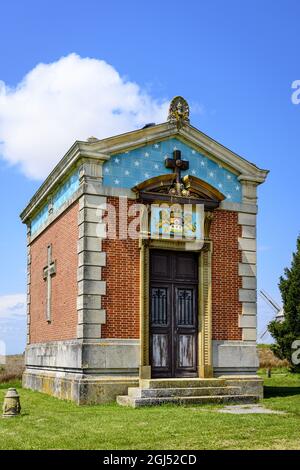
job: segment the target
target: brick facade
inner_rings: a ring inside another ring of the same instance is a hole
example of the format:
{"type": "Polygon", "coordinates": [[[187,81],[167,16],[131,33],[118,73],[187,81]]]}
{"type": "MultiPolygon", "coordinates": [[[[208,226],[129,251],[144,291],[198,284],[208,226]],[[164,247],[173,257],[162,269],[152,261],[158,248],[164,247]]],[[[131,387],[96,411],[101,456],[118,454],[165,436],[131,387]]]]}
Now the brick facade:
{"type": "Polygon", "coordinates": [[[240,252],[238,246],[238,239],[241,235],[241,227],[238,223],[238,213],[230,211],[215,211],[210,233],[213,243],[212,266],[212,321],[213,339],[218,340],[242,340],[242,329],[238,327],[238,322],[239,316],[242,312],[242,305],[239,301],[239,290],[242,286],[242,282],[238,272],[240,257],[240,252]]]}
{"type": "Polygon", "coordinates": [[[78,257],[77,253],[78,233],[78,203],[74,203],[33,241],[31,245],[31,293],[30,316],[30,343],[35,343],[59,340],[75,339],[77,335],[77,311],[76,307],[77,291],[77,273],[78,257]],[[43,278],[43,270],[47,263],[47,246],[52,244],[52,257],[56,262],[56,273],[52,278],[51,324],[46,321],[46,283],[43,278]]]}
{"type": "MultiPolygon", "coordinates": [[[[76,302],[77,290],[77,280],[78,204],[75,203],[57,219],[37,238],[31,243],[31,308],[30,342],[33,343],[76,338],[77,318],[76,302]],[[43,269],[47,263],[47,247],[52,243],[52,256],[56,263],[57,271],[52,280],[52,303],[51,310],[52,322],[48,324],[45,317],[46,284],[43,278],[43,269]]],[[[238,299],[238,292],[241,287],[241,279],[238,274],[238,267],[240,259],[240,252],[238,248],[238,238],[241,234],[241,228],[238,224],[238,213],[229,211],[215,211],[210,233],[213,244],[212,267],[212,300],[213,340],[241,340],[242,331],[238,326],[238,318],[242,311],[242,306],[238,299]]],[[[102,338],[139,338],[139,300],[140,296],[139,267],[139,240],[125,239],[120,241],[119,237],[115,240],[103,240],[102,249],[106,253],[107,259],[106,267],[102,267],[102,277],[106,282],[106,294],[103,298],[102,308],[106,310],[106,322],[102,327],[102,338]]],[[[116,207],[117,227],[119,223],[119,199],[110,196],[106,201],[116,207]]]]}
{"type": "MultiPolygon", "coordinates": [[[[102,336],[108,338],[139,338],[139,295],[140,291],[139,280],[139,271],[140,267],[139,254],[139,245],[138,240],[129,239],[123,240],[103,240],[102,250],[106,253],[107,258],[106,267],[103,268],[103,278],[106,282],[106,294],[103,299],[102,305],[106,312],[106,324],[102,326],[102,336]]],[[[119,198],[109,197],[106,202],[113,205],[116,210],[117,227],[119,227],[119,198]]],[[[129,200],[128,204],[135,202],[129,200]]]]}
{"type": "MultiPolygon", "coordinates": [[[[238,298],[241,285],[241,279],[238,274],[238,269],[240,258],[240,252],[238,248],[238,237],[242,234],[238,222],[238,213],[229,211],[215,211],[211,229],[211,237],[213,241],[212,272],[212,305],[213,327],[213,340],[241,340],[242,331],[238,326],[238,318],[242,311],[242,306],[238,298]]],[[[103,270],[103,278],[106,282],[107,293],[103,300],[103,307],[106,311],[106,323],[102,328],[102,336],[108,338],[139,338],[139,250],[138,241],[129,239],[123,240],[107,240],[103,242],[103,249],[107,254],[107,265],[103,270]]],[[[117,198],[110,197],[107,202],[115,206],[117,215],[117,225],[119,218],[119,203],[117,198]]]]}

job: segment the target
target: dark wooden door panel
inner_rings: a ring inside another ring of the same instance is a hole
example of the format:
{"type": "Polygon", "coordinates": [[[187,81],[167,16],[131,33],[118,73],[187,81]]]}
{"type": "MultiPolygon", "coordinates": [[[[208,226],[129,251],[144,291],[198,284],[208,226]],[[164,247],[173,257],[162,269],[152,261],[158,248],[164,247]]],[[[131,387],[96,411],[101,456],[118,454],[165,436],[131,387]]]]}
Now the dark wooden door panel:
{"type": "Polygon", "coordinates": [[[198,265],[197,256],[191,253],[186,253],[156,250],[151,252],[150,265],[150,354],[153,377],[191,377],[197,375],[197,343],[198,321],[197,302],[198,280],[198,265]]]}
{"type": "Polygon", "coordinates": [[[174,278],[178,281],[182,281],[180,280],[186,281],[190,280],[193,281],[197,280],[198,275],[197,270],[198,272],[198,265],[197,260],[193,254],[187,253],[178,253],[178,255],[174,257],[174,278]]]}
{"type": "Polygon", "coordinates": [[[168,284],[155,282],[150,286],[150,350],[152,370],[155,376],[160,377],[172,377],[172,320],[171,316],[172,308],[172,285],[168,284]]]}
{"type": "Polygon", "coordinates": [[[195,317],[195,287],[188,288],[186,287],[179,287],[175,286],[175,311],[176,327],[186,327],[188,328],[195,327],[196,318],[195,317]]]}
{"type": "Polygon", "coordinates": [[[176,363],[175,376],[189,376],[197,373],[197,286],[190,286],[188,287],[183,285],[179,286],[174,285],[175,299],[175,341],[176,363]]]}
{"type": "Polygon", "coordinates": [[[171,376],[171,369],[172,371],[171,362],[172,359],[170,353],[170,338],[169,334],[158,334],[152,333],[152,342],[151,346],[152,356],[152,367],[156,375],[160,377],[167,377],[171,376]]]}
{"type": "Polygon", "coordinates": [[[194,370],[195,366],[195,358],[196,360],[195,351],[195,338],[194,334],[178,334],[177,337],[178,344],[177,351],[177,361],[176,365],[177,370],[182,371],[190,371],[194,370]]]}
{"type": "Polygon", "coordinates": [[[150,290],[151,308],[151,327],[167,327],[170,323],[170,319],[169,310],[171,298],[170,293],[170,287],[161,285],[152,286],[150,290]]]}
{"type": "Polygon", "coordinates": [[[172,260],[168,254],[170,252],[166,251],[153,251],[151,255],[151,275],[152,279],[170,279],[171,265],[172,260]]]}

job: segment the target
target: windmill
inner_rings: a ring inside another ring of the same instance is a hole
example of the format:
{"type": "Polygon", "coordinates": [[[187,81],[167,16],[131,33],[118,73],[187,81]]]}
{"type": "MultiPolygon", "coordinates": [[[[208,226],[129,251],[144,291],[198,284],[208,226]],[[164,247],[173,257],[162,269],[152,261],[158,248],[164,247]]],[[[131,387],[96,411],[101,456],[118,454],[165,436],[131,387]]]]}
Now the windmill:
{"type": "MultiPolygon", "coordinates": [[[[260,290],[259,293],[261,297],[276,313],[275,317],[274,319],[279,322],[282,322],[284,319],[284,310],[276,303],[272,297],[263,290],[260,290]]],[[[266,329],[260,337],[261,339],[264,337],[268,330],[266,329]]]]}

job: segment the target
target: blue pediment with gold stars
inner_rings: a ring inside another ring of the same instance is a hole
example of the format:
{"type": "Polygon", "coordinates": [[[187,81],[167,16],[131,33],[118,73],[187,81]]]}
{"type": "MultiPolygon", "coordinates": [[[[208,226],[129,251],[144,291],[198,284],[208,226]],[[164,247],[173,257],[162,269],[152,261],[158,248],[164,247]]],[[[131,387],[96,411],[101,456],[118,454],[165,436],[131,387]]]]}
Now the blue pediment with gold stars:
{"type": "Polygon", "coordinates": [[[175,138],[153,143],[136,149],[113,155],[108,161],[103,164],[103,185],[118,188],[131,188],[148,179],[154,177],[168,173],[172,173],[172,169],[165,167],[165,158],[172,158],[173,150],[180,150],[183,160],[189,160],[189,169],[182,172],[182,176],[189,174],[205,181],[223,193],[227,200],[231,202],[241,202],[241,186],[236,174],[179,140],[175,138]]]}

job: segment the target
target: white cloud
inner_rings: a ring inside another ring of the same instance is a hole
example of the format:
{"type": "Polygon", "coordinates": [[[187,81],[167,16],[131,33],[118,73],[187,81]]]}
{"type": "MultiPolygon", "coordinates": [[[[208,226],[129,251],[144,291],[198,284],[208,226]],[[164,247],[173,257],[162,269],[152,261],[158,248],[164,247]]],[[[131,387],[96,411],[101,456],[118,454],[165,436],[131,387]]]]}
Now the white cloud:
{"type": "Polygon", "coordinates": [[[92,135],[101,138],[139,128],[149,122],[162,122],[166,120],[168,103],[155,100],[135,83],[121,77],[115,69],[104,61],[90,58],[82,58],[74,53],[49,64],[39,64],[24,77],[17,87],[11,88],[0,80],[0,155],[11,164],[19,164],[26,175],[35,179],[44,178],[75,140],[83,140],[92,135]]]}
{"type": "Polygon", "coordinates": [[[0,296],[0,320],[5,319],[12,320],[20,317],[24,317],[26,314],[26,294],[12,294],[10,295],[4,295],[0,296]]]}

